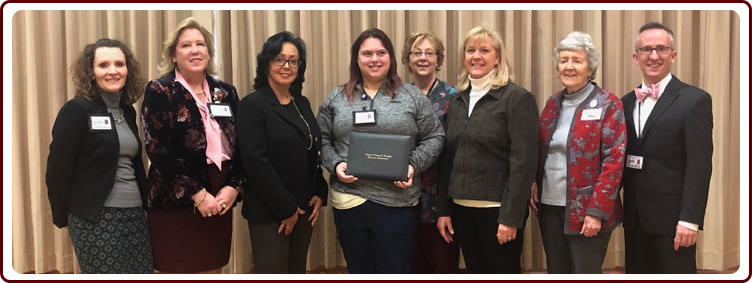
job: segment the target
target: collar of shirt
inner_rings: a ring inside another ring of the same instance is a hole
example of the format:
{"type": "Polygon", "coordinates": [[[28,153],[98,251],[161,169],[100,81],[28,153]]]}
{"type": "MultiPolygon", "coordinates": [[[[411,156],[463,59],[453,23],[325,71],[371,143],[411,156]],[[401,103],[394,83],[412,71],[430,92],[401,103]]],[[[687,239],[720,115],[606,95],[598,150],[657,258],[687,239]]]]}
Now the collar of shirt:
{"type": "MultiPolygon", "coordinates": [[[[670,81],[672,77],[672,73],[668,73],[659,83],[659,89],[660,93],[659,98],[661,94],[662,95],[665,89],[670,81]]],[[[641,89],[645,90],[649,89],[644,80],[644,78],[641,85],[641,89]]],[[[646,101],[647,99],[656,100],[651,97],[646,97],[646,101]]]]}
{"type": "MultiPolygon", "coordinates": [[[[209,111],[206,105],[207,101],[205,100],[200,100],[196,94],[190,86],[182,74],[176,69],[175,72],[175,80],[181,83],[191,94],[196,102],[197,106],[204,111],[209,111]]],[[[210,94],[209,89],[208,82],[204,77],[203,82],[203,91],[205,95],[205,99],[210,99],[210,94]]]]}

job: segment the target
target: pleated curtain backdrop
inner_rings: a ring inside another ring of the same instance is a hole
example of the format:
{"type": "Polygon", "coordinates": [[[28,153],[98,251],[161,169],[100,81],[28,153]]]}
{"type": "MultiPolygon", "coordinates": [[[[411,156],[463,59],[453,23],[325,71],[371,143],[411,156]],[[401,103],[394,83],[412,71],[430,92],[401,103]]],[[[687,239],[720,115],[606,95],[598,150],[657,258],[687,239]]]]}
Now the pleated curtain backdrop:
{"type": "MultiPolygon", "coordinates": [[[[698,269],[723,270],[740,265],[739,221],[740,119],[740,19],[734,11],[535,11],[525,10],[503,11],[303,11],[287,10],[283,11],[19,11],[13,17],[13,109],[12,206],[13,267],[18,273],[78,272],[67,229],[53,227],[44,179],[52,125],[59,108],[75,94],[67,70],[84,45],[104,36],[122,40],[131,46],[148,80],[156,78],[164,39],[183,18],[193,16],[215,33],[220,79],[235,85],[241,97],[251,92],[256,68],[256,56],[267,37],[287,29],[305,40],[308,50],[308,66],[303,94],[309,98],[316,113],[321,102],[334,87],[348,81],[349,47],[361,31],[374,27],[384,30],[390,37],[399,57],[406,35],[414,31],[431,31],[445,42],[446,57],[438,78],[454,84],[462,67],[460,46],[468,29],[483,24],[496,28],[504,39],[514,81],[534,94],[541,109],[549,96],[562,88],[552,61],[553,47],[568,33],[576,30],[589,33],[602,54],[602,64],[595,82],[620,97],[642,82],[641,72],[632,60],[636,32],[642,24],[652,21],[662,22],[673,29],[678,56],[672,71],[683,81],[704,89],[712,95],[714,119],[713,139],[714,143],[713,168],[705,225],[697,243],[698,269]]],[[[330,268],[346,265],[336,234],[330,206],[325,208],[312,236],[307,269],[330,268]]],[[[247,225],[237,207],[235,212],[231,258],[223,273],[247,273],[253,270],[247,225]]],[[[532,216],[526,226],[522,265],[525,270],[545,270],[545,256],[536,219],[532,216]]],[[[623,230],[619,227],[612,236],[604,268],[624,267],[624,247],[623,230]]],[[[404,65],[398,64],[399,75],[407,82],[413,81],[404,65]]]]}

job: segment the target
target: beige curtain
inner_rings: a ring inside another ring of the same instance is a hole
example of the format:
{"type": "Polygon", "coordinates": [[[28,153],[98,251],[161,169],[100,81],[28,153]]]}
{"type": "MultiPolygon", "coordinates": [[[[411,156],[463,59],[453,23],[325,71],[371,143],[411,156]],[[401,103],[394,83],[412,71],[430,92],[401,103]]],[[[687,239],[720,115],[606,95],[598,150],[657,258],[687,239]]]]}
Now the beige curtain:
{"type": "MultiPolygon", "coordinates": [[[[711,92],[714,104],[714,137],[713,170],[704,231],[700,233],[698,244],[698,269],[723,270],[740,265],[739,221],[740,83],[740,18],[731,11],[350,11],[22,11],[15,14],[13,20],[13,233],[13,266],[17,272],[75,272],[75,260],[66,229],[58,229],[52,226],[44,181],[51,127],[57,112],[64,102],[71,98],[74,90],[66,70],[85,44],[101,37],[119,38],[130,44],[149,79],[156,78],[163,40],[179,21],[191,15],[215,32],[220,79],[236,85],[241,97],[251,92],[256,66],[256,56],[267,37],[286,29],[302,37],[307,44],[309,61],[303,93],[311,100],[314,112],[330,90],[348,80],[349,46],[363,29],[379,27],[389,35],[399,55],[407,33],[414,31],[431,31],[444,40],[447,57],[438,78],[454,84],[462,66],[459,48],[466,32],[474,26],[482,24],[497,28],[505,41],[514,81],[533,92],[541,109],[547,97],[561,88],[552,59],[552,50],[561,38],[573,30],[588,32],[602,52],[602,63],[595,82],[620,96],[641,83],[641,74],[631,58],[636,30],[648,21],[662,22],[674,30],[678,58],[672,70],[680,79],[711,92]]],[[[314,232],[308,259],[308,270],[346,265],[336,238],[331,209],[326,207],[314,232]]],[[[224,273],[247,273],[253,270],[247,224],[236,207],[233,245],[230,262],[224,269],[224,273]]],[[[537,223],[533,216],[526,227],[522,266],[526,270],[545,270],[545,259],[537,223]]],[[[619,228],[613,233],[604,268],[624,267],[624,232],[619,228]]],[[[399,65],[399,73],[405,81],[411,81],[405,66],[399,65]]]]}

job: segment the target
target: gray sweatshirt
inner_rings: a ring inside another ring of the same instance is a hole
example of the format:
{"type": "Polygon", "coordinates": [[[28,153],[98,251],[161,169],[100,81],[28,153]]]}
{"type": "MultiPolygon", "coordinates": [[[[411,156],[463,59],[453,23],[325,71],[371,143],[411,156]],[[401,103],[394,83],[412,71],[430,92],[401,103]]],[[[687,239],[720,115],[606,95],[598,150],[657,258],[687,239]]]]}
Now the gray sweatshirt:
{"type": "Polygon", "coordinates": [[[420,173],[430,167],[437,159],[443,149],[445,134],[428,98],[416,87],[405,83],[396,90],[394,99],[388,97],[384,84],[372,100],[369,96],[363,101],[360,96],[361,90],[360,85],[356,86],[356,97],[349,102],[342,86],[334,89],[321,104],[316,118],[321,130],[322,140],[321,156],[323,165],[331,173],[330,184],[333,190],[358,196],[386,206],[397,207],[411,206],[417,201],[421,194],[420,173]],[[336,178],[335,168],[338,163],[346,162],[351,131],[412,136],[412,145],[409,162],[415,170],[412,186],[407,189],[396,187],[392,181],[369,180],[361,179],[348,185],[336,178]],[[361,125],[354,125],[353,112],[371,109],[371,104],[376,111],[377,124],[361,125]]]}

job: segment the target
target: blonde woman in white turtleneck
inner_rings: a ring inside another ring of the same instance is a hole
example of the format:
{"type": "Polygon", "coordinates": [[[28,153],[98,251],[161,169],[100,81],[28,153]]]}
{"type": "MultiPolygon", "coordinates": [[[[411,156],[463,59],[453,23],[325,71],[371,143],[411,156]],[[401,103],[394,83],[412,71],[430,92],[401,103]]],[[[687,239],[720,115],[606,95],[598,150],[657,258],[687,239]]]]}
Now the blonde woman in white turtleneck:
{"type": "Polygon", "coordinates": [[[465,69],[461,72],[458,82],[459,95],[451,100],[447,116],[447,148],[441,163],[439,191],[439,219],[437,226],[447,243],[456,239],[462,249],[468,273],[520,273],[520,257],[523,245],[523,233],[527,212],[526,206],[537,160],[537,131],[538,113],[536,101],[530,92],[510,81],[503,41],[497,32],[490,28],[481,26],[471,29],[463,44],[462,53],[465,69]]]}

